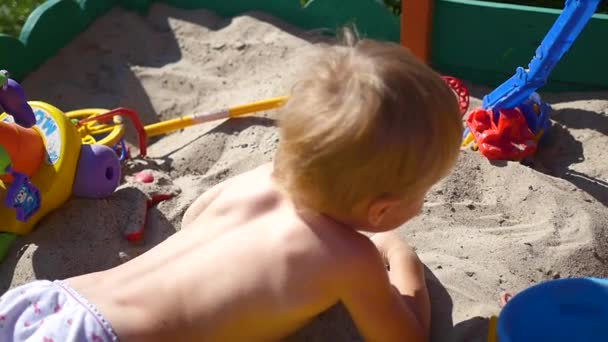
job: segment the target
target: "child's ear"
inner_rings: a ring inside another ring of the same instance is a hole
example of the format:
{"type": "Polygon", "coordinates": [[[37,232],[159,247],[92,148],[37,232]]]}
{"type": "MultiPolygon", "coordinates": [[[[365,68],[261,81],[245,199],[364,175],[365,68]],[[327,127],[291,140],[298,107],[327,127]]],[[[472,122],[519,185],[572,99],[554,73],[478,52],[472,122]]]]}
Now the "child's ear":
{"type": "Polygon", "coordinates": [[[368,221],[372,226],[376,227],[380,225],[384,220],[387,214],[391,212],[394,208],[399,206],[401,200],[395,197],[391,196],[382,196],[373,200],[370,204],[368,210],[368,221]]]}

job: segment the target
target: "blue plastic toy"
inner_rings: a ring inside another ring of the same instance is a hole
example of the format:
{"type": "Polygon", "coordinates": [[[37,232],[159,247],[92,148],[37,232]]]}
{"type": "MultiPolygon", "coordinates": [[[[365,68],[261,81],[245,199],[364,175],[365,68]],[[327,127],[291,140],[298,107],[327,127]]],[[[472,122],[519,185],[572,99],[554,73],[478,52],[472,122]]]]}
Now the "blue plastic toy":
{"type": "Polygon", "coordinates": [[[14,178],[12,185],[8,190],[5,199],[5,205],[9,208],[15,209],[17,219],[22,222],[27,222],[40,209],[41,199],[40,193],[37,187],[32,184],[27,176],[21,173],[13,171],[10,166],[8,170],[14,178]]]}
{"type": "Polygon", "coordinates": [[[529,288],[518,294],[509,301],[502,311],[497,326],[498,342],[536,342],[540,341],[563,342],[583,342],[608,341],[608,280],[595,278],[572,278],[548,281],[529,288]]]}
{"type": "Polygon", "coordinates": [[[534,57],[529,64],[528,69],[517,67],[516,74],[483,98],[483,109],[490,109],[515,108],[524,102],[538,89],[545,85],[550,73],[569,49],[587,24],[595,12],[601,0],[567,0],[564,9],[537,49],[534,57]]]}
{"type": "MultiPolygon", "coordinates": [[[[515,74],[489,94],[484,97],[482,111],[486,111],[495,125],[499,127],[500,111],[506,109],[518,109],[526,120],[531,133],[536,137],[535,142],[525,142],[529,144],[536,144],[540,140],[546,137],[550,124],[550,106],[542,101],[539,95],[535,93],[538,89],[545,85],[550,74],[554,68],[578,37],[595,12],[601,0],[567,0],[564,9],[543,40],[537,50],[527,69],[518,66],[515,74]]],[[[484,122],[478,110],[476,122],[468,121],[468,126],[464,133],[464,147],[475,140],[482,153],[487,156],[492,153],[493,157],[504,155],[504,159],[518,160],[512,156],[523,157],[516,152],[501,152],[502,147],[508,146],[513,142],[507,141],[494,142],[486,146],[478,140],[484,139],[484,131],[495,129],[497,127],[479,127],[479,122],[484,122]],[[491,153],[485,153],[491,149],[491,153]]],[[[536,147],[528,149],[532,153],[536,151],[536,147]]]]}

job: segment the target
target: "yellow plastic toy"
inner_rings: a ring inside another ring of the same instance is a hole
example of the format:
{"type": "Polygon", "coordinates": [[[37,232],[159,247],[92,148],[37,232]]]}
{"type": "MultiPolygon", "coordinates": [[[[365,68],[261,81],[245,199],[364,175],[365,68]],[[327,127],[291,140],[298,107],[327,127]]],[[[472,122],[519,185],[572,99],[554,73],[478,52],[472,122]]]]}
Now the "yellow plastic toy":
{"type": "Polygon", "coordinates": [[[217,111],[193,115],[185,116],[153,124],[144,127],[147,136],[151,137],[169,133],[183,128],[216,120],[223,119],[234,118],[247,115],[256,112],[273,109],[280,107],[287,101],[287,97],[278,97],[269,99],[229,108],[217,111]]]}
{"type": "MultiPolygon", "coordinates": [[[[147,138],[161,135],[192,126],[216,120],[234,118],[247,115],[261,111],[279,108],[289,99],[285,96],[281,96],[210,112],[180,117],[144,126],[140,123],[136,113],[123,107],[110,111],[103,109],[83,109],[66,113],[69,117],[79,122],[79,130],[84,144],[98,143],[110,147],[114,147],[124,135],[124,128],[122,118],[115,118],[122,114],[127,114],[133,121],[140,136],[139,139],[140,149],[145,156],[147,138]],[[114,123],[107,123],[113,117],[114,123]]],[[[462,114],[465,114],[469,106],[469,94],[468,90],[462,81],[453,77],[443,76],[444,81],[451,87],[457,96],[462,114]]]]}
{"type": "MultiPolygon", "coordinates": [[[[116,115],[113,119],[113,124],[103,124],[97,121],[90,121],[83,125],[79,126],[78,131],[83,144],[99,144],[111,147],[116,146],[125,133],[125,130],[122,117],[116,115]]],[[[96,108],[84,109],[67,112],[64,114],[74,122],[78,122],[87,118],[101,115],[109,111],[105,109],[96,108]]]]}
{"type": "MultiPolygon", "coordinates": [[[[44,102],[29,102],[36,117],[36,124],[34,128],[43,139],[48,159],[42,163],[31,181],[40,191],[41,200],[38,212],[25,222],[18,221],[13,210],[5,206],[0,206],[0,231],[21,235],[29,233],[37,222],[51,211],[64,203],[71,195],[81,146],[80,137],[75,127],[65,115],[58,109],[44,102]]],[[[0,198],[4,199],[7,189],[6,184],[0,180],[0,198]]],[[[1,114],[0,121],[11,122],[13,118],[5,114],[1,114]]]]}
{"type": "Polygon", "coordinates": [[[24,92],[19,84],[6,76],[5,70],[0,72],[0,105],[7,113],[0,112],[0,261],[7,253],[10,245],[18,235],[27,235],[42,218],[65,203],[72,195],[89,198],[99,198],[107,196],[114,192],[120,181],[120,163],[114,150],[104,145],[82,144],[81,134],[73,122],[59,109],[47,103],[36,101],[26,102],[24,92]]]}
{"type": "Polygon", "coordinates": [[[78,130],[83,144],[102,144],[113,148],[123,137],[125,132],[122,115],[128,114],[140,134],[140,149],[145,152],[145,138],[154,137],[192,126],[216,120],[240,117],[261,111],[273,109],[280,107],[286,102],[287,97],[282,96],[219,110],[199,114],[184,116],[144,126],[139,121],[136,113],[124,108],[119,108],[111,111],[95,108],[78,110],[65,113],[69,118],[78,122],[78,130]],[[113,123],[105,123],[112,117],[113,123]]]}
{"type": "Polygon", "coordinates": [[[487,342],[498,342],[497,331],[497,325],[498,317],[496,316],[491,316],[489,319],[488,335],[487,342]]]}

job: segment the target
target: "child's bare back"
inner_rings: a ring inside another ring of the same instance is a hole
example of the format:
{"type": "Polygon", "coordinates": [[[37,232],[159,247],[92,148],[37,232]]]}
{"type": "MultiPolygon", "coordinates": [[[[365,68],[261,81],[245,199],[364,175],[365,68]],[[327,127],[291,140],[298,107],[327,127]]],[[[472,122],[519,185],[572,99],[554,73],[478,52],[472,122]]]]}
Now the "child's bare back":
{"type": "Polygon", "coordinates": [[[380,276],[385,272],[375,247],[369,239],[353,230],[319,216],[300,217],[294,210],[293,205],[276,190],[271,178],[271,167],[267,165],[240,176],[212,190],[197,200],[185,215],[183,229],[147,253],[123,265],[105,272],[69,279],[68,283],[97,306],[123,341],[200,341],[275,340],[292,332],[338,301],[355,284],[360,284],[367,275],[359,273],[366,263],[378,267],[380,278],[372,281],[388,286],[388,278],[380,276]],[[364,260],[375,253],[376,259],[364,260]]]}

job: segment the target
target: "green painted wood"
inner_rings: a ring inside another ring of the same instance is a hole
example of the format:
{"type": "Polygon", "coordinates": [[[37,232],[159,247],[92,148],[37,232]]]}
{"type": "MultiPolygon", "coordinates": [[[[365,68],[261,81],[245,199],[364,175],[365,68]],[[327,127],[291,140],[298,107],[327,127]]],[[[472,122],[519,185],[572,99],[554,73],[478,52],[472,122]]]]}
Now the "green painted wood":
{"type": "MultiPolygon", "coordinates": [[[[435,0],[435,8],[432,53],[432,63],[441,73],[457,76],[480,84],[497,85],[512,75],[517,66],[525,66],[531,59],[536,48],[559,14],[559,10],[495,3],[473,0],[435,0]]],[[[27,21],[20,36],[21,43],[15,39],[0,35],[0,66],[10,70],[16,79],[21,79],[53,55],[87,27],[94,20],[116,5],[145,14],[154,0],[49,0],[34,11],[27,21]]],[[[307,30],[316,29],[326,29],[330,32],[345,24],[354,22],[365,37],[399,42],[399,18],[394,16],[376,0],[316,0],[303,10],[297,0],[155,0],[172,6],[187,9],[207,8],[223,16],[233,16],[252,11],[262,11],[307,30]]],[[[546,89],[561,90],[608,88],[608,70],[602,69],[608,57],[608,50],[602,45],[608,35],[608,15],[596,15],[555,70],[546,89]]]]}
{"type": "MultiPolygon", "coordinates": [[[[527,66],[534,54],[536,49],[559,15],[560,10],[468,0],[437,0],[435,8],[433,39],[433,65],[443,72],[468,79],[481,84],[496,85],[513,75],[517,66],[527,66]]],[[[608,15],[596,14],[571,48],[564,56],[551,75],[548,86],[543,89],[558,90],[592,88],[608,88],[608,70],[605,62],[608,58],[608,51],[605,47],[605,41],[608,36],[608,15]]]]}
{"type": "Polygon", "coordinates": [[[119,3],[119,0],[78,0],[78,3],[85,16],[88,23],[92,23],[94,20],[103,15],[119,3]]]}
{"type": "Polygon", "coordinates": [[[18,39],[8,35],[0,34],[0,69],[10,70],[11,78],[18,79],[22,79],[31,70],[31,66],[26,62],[26,50],[24,44],[18,39]]]}
{"type": "Polygon", "coordinates": [[[149,9],[149,8],[154,1],[155,0],[119,0],[120,4],[125,8],[128,9],[133,10],[143,15],[147,13],[149,9]]]}
{"type": "Polygon", "coordinates": [[[21,32],[20,39],[24,44],[26,48],[26,61],[29,65],[31,70],[38,67],[54,55],[87,27],[87,18],[77,3],[73,1],[57,0],[49,0],[34,10],[26,22],[21,32]]]}

